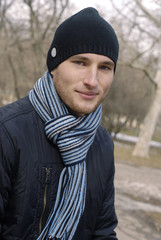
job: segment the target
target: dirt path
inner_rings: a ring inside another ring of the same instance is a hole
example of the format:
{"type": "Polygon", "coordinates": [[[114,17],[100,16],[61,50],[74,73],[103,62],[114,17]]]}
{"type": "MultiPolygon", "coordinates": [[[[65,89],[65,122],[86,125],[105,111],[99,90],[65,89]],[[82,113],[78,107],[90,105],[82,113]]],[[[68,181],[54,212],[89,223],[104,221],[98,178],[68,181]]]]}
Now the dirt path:
{"type": "Polygon", "coordinates": [[[122,162],[116,162],[115,189],[116,187],[116,209],[119,221],[119,224],[116,230],[119,240],[161,240],[161,169],[153,169],[145,167],[138,167],[122,162]]]}

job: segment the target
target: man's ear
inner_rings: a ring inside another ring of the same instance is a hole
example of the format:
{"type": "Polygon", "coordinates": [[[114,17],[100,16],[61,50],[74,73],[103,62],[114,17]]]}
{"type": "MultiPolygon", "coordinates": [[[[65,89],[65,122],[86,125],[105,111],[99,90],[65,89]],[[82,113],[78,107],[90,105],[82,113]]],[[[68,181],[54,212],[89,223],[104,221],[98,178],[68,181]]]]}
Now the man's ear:
{"type": "Polygon", "coordinates": [[[54,71],[53,69],[50,73],[50,74],[53,79],[54,75],[54,71]]]}

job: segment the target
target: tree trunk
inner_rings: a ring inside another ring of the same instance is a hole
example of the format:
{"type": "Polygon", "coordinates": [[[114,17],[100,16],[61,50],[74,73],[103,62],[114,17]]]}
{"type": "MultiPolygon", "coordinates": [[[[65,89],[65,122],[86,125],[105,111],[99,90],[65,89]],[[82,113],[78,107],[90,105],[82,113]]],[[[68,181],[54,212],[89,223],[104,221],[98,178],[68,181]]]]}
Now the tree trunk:
{"type": "Polygon", "coordinates": [[[14,92],[17,99],[20,99],[20,94],[18,84],[18,80],[16,79],[18,79],[15,67],[14,66],[11,56],[8,54],[8,61],[10,65],[13,75],[14,87],[14,92]]]}
{"type": "Polygon", "coordinates": [[[150,142],[152,139],[153,134],[155,129],[156,124],[161,111],[161,40],[160,38],[159,50],[158,69],[156,74],[155,81],[157,84],[156,92],[154,98],[154,99],[144,120],[143,123],[140,128],[140,132],[139,137],[132,154],[134,156],[146,157],[147,159],[149,156],[149,152],[150,142]]]}

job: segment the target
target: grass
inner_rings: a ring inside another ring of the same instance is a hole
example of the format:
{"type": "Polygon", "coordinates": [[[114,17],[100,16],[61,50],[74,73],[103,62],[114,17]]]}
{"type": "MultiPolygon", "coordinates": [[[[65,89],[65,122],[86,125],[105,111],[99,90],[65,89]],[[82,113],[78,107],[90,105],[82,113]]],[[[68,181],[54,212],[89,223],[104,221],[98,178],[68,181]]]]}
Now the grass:
{"type": "Polygon", "coordinates": [[[149,219],[150,217],[151,223],[152,224],[153,224],[156,230],[156,231],[161,232],[161,213],[159,212],[148,212],[144,213],[146,214],[149,219]]]}
{"type": "Polygon", "coordinates": [[[150,151],[149,158],[145,158],[137,157],[132,156],[132,153],[134,146],[133,144],[125,144],[120,143],[117,141],[115,141],[115,160],[118,161],[122,161],[127,162],[134,165],[139,166],[143,166],[155,168],[160,168],[161,170],[161,149],[154,148],[150,148],[150,151]]]}

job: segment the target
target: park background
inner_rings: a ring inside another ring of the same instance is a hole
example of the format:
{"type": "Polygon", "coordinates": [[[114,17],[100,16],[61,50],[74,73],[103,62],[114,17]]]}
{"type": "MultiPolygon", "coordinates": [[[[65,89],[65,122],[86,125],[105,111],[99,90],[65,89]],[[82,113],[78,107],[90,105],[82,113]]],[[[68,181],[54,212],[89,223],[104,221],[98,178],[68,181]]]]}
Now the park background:
{"type": "Polygon", "coordinates": [[[161,0],[82,0],[80,1],[68,0],[0,0],[0,107],[27,95],[28,91],[32,88],[37,79],[41,77],[46,70],[46,55],[54,34],[56,27],[65,19],[69,16],[85,7],[96,7],[104,18],[112,24],[118,36],[120,44],[120,52],[114,81],[109,94],[103,105],[103,111],[102,124],[111,134],[114,140],[115,146],[116,174],[115,180],[116,188],[116,207],[118,214],[119,224],[116,230],[120,240],[157,240],[161,239],[161,148],[161,0]]]}

